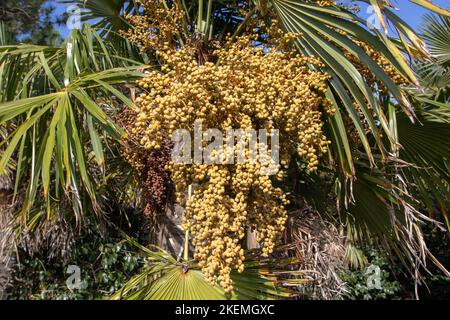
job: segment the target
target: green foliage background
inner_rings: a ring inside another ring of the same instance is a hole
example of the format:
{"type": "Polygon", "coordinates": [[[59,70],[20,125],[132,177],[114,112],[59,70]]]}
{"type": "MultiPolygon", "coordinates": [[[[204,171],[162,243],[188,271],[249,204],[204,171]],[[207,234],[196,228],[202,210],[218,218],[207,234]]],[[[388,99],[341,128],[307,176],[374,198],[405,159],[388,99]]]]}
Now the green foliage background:
{"type": "Polygon", "coordinates": [[[124,240],[121,235],[110,232],[102,236],[98,233],[91,230],[76,238],[73,251],[70,257],[48,259],[46,253],[31,255],[23,251],[19,252],[19,262],[14,272],[14,279],[9,291],[10,299],[36,299],[69,300],[101,299],[109,296],[121,288],[127,280],[141,269],[145,262],[145,257],[132,245],[124,240]],[[69,265],[77,265],[81,271],[81,289],[69,290],[66,282],[70,274],[66,273],[69,265]]]}

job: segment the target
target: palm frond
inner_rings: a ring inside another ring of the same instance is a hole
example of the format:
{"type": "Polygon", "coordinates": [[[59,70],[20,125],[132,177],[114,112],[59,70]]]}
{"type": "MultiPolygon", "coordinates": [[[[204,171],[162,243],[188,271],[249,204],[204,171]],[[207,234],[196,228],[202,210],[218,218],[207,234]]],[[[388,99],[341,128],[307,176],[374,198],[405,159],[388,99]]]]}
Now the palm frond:
{"type": "Polygon", "coordinates": [[[450,64],[450,17],[441,16],[432,14],[426,14],[423,19],[423,23],[421,27],[421,34],[429,49],[431,54],[436,57],[441,65],[446,65],[450,64]]]}
{"type": "Polygon", "coordinates": [[[0,21],[0,46],[4,46],[12,43],[14,39],[14,38],[10,30],[9,31],[6,25],[3,21],[0,21]]]}
{"type": "MultiPolygon", "coordinates": [[[[96,176],[89,168],[94,160],[102,173],[104,164],[104,145],[107,139],[121,139],[122,131],[102,109],[102,104],[116,105],[116,100],[132,108],[133,104],[117,86],[137,79],[143,75],[139,70],[144,65],[116,55],[114,49],[108,46],[93,29],[86,24],[82,31],[74,30],[62,48],[51,48],[28,45],[4,46],[0,48],[0,80],[3,103],[0,104],[0,125],[13,120],[17,123],[17,129],[10,133],[2,143],[7,145],[0,160],[0,173],[3,173],[11,158],[17,156],[16,184],[15,193],[17,197],[24,182],[26,189],[20,221],[27,222],[29,213],[37,198],[43,197],[50,205],[50,199],[70,199],[73,204],[76,221],[81,222],[86,193],[91,202],[92,208],[98,212],[95,185],[102,175],[96,176]]],[[[41,218],[50,219],[52,210],[48,209],[47,215],[40,213],[41,218]]],[[[34,222],[39,221],[35,216],[34,222]]]]}
{"type": "Polygon", "coordinates": [[[415,95],[421,97],[447,103],[450,99],[450,35],[450,18],[431,14],[424,15],[424,21],[421,27],[421,33],[431,53],[431,57],[427,59],[421,59],[414,62],[413,66],[420,82],[422,88],[412,90],[415,95]]]}
{"type": "MultiPolygon", "coordinates": [[[[362,41],[383,55],[396,69],[402,75],[413,83],[417,82],[400,49],[391,39],[378,32],[367,30],[365,21],[356,15],[338,6],[330,6],[326,7],[294,0],[273,0],[272,2],[283,25],[286,30],[300,35],[296,41],[297,47],[302,54],[319,56],[326,64],[326,71],[333,75],[330,84],[329,97],[334,103],[336,108],[350,117],[358,132],[359,137],[363,144],[366,153],[373,164],[373,158],[372,151],[367,139],[367,134],[363,127],[359,114],[360,109],[381,154],[385,155],[388,149],[379,137],[382,131],[393,146],[397,143],[385,113],[374,95],[374,88],[370,87],[361,72],[345,53],[350,53],[354,59],[371,70],[399,103],[405,113],[411,116],[413,112],[405,93],[367,53],[356,41],[362,41]],[[379,124],[375,121],[373,111],[379,124]]],[[[338,126],[341,120],[337,118],[331,120],[336,139],[335,144],[348,145],[343,134],[342,125],[338,126]]],[[[348,149],[340,152],[341,164],[345,158],[344,168],[353,168],[352,158],[348,149]]],[[[390,13],[390,20],[397,18],[390,13]]],[[[353,170],[346,173],[353,176],[353,170]]]]}
{"type": "Polygon", "coordinates": [[[413,125],[406,119],[399,114],[397,121],[400,140],[402,147],[400,154],[401,158],[412,165],[402,168],[403,174],[409,185],[411,190],[415,190],[415,198],[420,199],[432,217],[438,210],[443,215],[449,228],[448,210],[450,195],[450,176],[449,172],[450,164],[450,148],[448,142],[450,138],[450,127],[448,113],[450,108],[446,106],[447,116],[437,115],[432,109],[419,113],[420,125],[413,125]]]}
{"type": "Polygon", "coordinates": [[[138,48],[127,39],[120,35],[120,31],[126,31],[132,28],[126,18],[129,15],[139,13],[139,8],[136,1],[116,0],[62,0],[58,3],[74,5],[78,7],[81,22],[90,23],[94,29],[98,30],[100,37],[109,43],[109,45],[113,46],[117,54],[124,57],[145,63],[148,63],[148,59],[144,54],[140,53],[138,48]]]}
{"type": "Polygon", "coordinates": [[[81,20],[83,22],[93,22],[93,27],[101,30],[104,32],[125,30],[131,27],[124,17],[127,15],[137,11],[137,5],[135,1],[117,0],[62,0],[58,3],[65,4],[76,5],[80,8],[81,20]]]}
{"type": "Polygon", "coordinates": [[[431,11],[441,15],[443,16],[450,17],[450,12],[447,10],[435,4],[428,0],[408,0],[411,2],[421,6],[431,11]]]}
{"type": "MultiPolygon", "coordinates": [[[[261,300],[283,298],[291,298],[296,296],[295,290],[287,289],[309,282],[298,277],[294,271],[288,271],[274,270],[279,262],[268,260],[256,260],[250,259],[245,262],[246,268],[244,272],[240,274],[236,272],[231,273],[235,289],[232,293],[226,293],[218,284],[212,285],[206,281],[200,269],[192,262],[177,262],[170,254],[155,246],[144,247],[128,236],[124,235],[127,241],[140,248],[149,261],[140,274],[134,276],[118,291],[109,298],[115,300],[224,300],[228,299],[251,300],[256,299],[261,300]]],[[[284,260],[284,265],[289,264],[289,260],[284,260]]]]}

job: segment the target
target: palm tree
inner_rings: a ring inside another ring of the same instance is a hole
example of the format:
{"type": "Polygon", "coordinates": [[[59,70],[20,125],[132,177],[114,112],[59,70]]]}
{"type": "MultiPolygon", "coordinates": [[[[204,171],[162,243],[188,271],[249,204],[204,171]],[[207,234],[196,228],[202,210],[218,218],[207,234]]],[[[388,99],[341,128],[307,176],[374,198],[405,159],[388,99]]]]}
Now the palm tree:
{"type": "Polygon", "coordinates": [[[449,156],[448,149],[444,146],[446,142],[440,138],[446,139],[450,134],[448,130],[449,112],[448,104],[450,100],[449,92],[450,86],[450,57],[449,53],[450,29],[450,17],[431,14],[426,14],[421,29],[421,34],[431,54],[429,57],[416,60],[413,65],[421,87],[411,89],[417,102],[416,107],[422,126],[414,126],[403,119],[398,123],[399,129],[403,137],[402,145],[407,145],[401,158],[422,168],[424,174],[420,174],[420,169],[410,168],[405,172],[420,192],[420,199],[424,199],[424,204],[430,215],[436,213],[435,205],[438,204],[438,211],[442,213],[448,227],[449,227],[448,210],[449,188],[448,162],[449,156]],[[434,144],[443,143],[438,155],[434,148],[427,147],[421,137],[433,137],[434,144]]]}
{"type": "MultiPolygon", "coordinates": [[[[325,175],[331,183],[315,194],[299,193],[314,210],[331,216],[333,222],[339,212],[341,226],[346,229],[348,246],[370,238],[396,254],[413,274],[431,256],[423,240],[421,223],[432,220],[422,213],[424,203],[429,210],[434,210],[436,202],[445,209],[449,188],[448,161],[449,149],[445,139],[449,130],[448,106],[444,103],[423,108],[423,98],[412,99],[408,85],[417,88],[421,83],[405,56],[428,58],[437,48],[425,43],[408,24],[395,14],[389,1],[360,1],[372,5],[384,29],[390,25],[396,36],[392,37],[382,31],[368,28],[367,22],[356,13],[331,1],[270,0],[234,1],[161,1],[167,7],[176,5],[183,9],[183,28],[172,40],[182,47],[184,40],[197,41],[200,55],[208,55],[211,43],[223,39],[229,33],[234,39],[253,26],[254,20],[279,21],[285,32],[295,33],[294,47],[303,55],[319,57],[325,64],[321,71],[329,74],[327,97],[337,112],[325,116],[326,134],[332,142],[329,152],[329,161],[321,167],[318,174],[308,174],[297,168],[295,172],[311,185],[321,184],[325,175]],[[324,203],[330,204],[330,198],[337,200],[331,209],[322,207],[324,203]]],[[[80,225],[86,215],[91,213],[100,218],[105,207],[98,195],[110,177],[105,159],[117,154],[124,132],[112,119],[123,108],[135,109],[129,89],[134,80],[144,77],[145,68],[160,68],[152,52],[142,53],[122,35],[125,30],[134,28],[126,17],[131,14],[142,15],[138,1],[112,0],[63,1],[78,4],[82,9],[82,20],[87,21],[96,20],[95,29],[86,24],[82,30],[75,30],[60,48],[25,45],[2,45],[0,51],[0,123],[11,128],[0,144],[0,174],[12,165],[15,175],[14,199],[21,202],[21,210],[16,214],[17,225],[28,228],[39,227],[40,222],[57,219],[60,206],[72,208],[64,211],[63,218],[80,225]]],[[[159,286],[151,283],[155,272],[165,281],[176,281],[175,273],[185,266],[163,253],[157,259],[167,262],[164,271],[151,267],[138,279],[132,279],[124,290],[133,297],[170,297],[155,289],[159,286]]],[[[447,17],[449,12],[426,0],[410,0],[414,3],[447,17]]],[[[260,34],[260,41],[264,41],[264,34],[260,34]]]]}
{"type": "Polygon", "coordinates": [[[449,44],[450,40],[450,18],[431,14],[427,14],[422,25],[422,36],[428,47],[432,56],[431,59],[417,61],[415,67],[422,88],[424,88],[425,92],[417,92],[418,96],[448,104],[450,100],[449,92],[450,82],[450,48],[449,44]]]}

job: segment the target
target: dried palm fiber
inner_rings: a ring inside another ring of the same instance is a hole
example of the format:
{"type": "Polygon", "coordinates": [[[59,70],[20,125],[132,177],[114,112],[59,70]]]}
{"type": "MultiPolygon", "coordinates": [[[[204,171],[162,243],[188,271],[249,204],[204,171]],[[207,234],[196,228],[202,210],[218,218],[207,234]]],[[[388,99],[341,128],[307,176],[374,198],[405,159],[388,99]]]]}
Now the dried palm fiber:
{"type": "Polygon", "coordinates": [[[346,291],[345,285],[338,275],[340,270],[346,269],[345,254],[345,238],[333,224],[324,220],[318,212],[309,207],[305,206],[304,208],[291,211],[290,210],[283,241],[292,245],[289,246],[294,256],[298,257],[300,261],[298,270],[302,272],[309,284],[298,288],[309,299],[342,299],[346,291]]]}
{"type": "MultiPolygon", "coordinates": [[[[75,248],[75,234],[77,231],[70,226],[70,222],[65,220],[65,211],[71,210],[70,204],[61,204],[57,207],[52,208],[55,212],[55,219],[44,221],[39,228],[31,229],[23,228],[18,234],[17,221],[13,214],[20,206],[22,201],[19,197],[14,204],[9,206],[9,211],[7,215],[2,215],[0,223],[0,234],[1,232],[0,242],[2,253],[9,258],[13,257],[19,250],[31,256],[37,256],[42,257],[48,260],[56,260],[64,262],[68,262],[73,256],[75,248]]],[[[46,210],[46,208],[38,208],[35,210],[46,210]]]]}
{"type": "Polygon", "coordinates": [[[55,220],[48,220],[43,223],[42,227],[38,228],[35,230],[25,230],[21,238],[19,245],[21,250],[23,250],[32,256],[37,255],[44,257],[49,260],[60,260],[64,262],[70,261],[75,249],[75,231],[62,216],[61,219],[55,220]]]}

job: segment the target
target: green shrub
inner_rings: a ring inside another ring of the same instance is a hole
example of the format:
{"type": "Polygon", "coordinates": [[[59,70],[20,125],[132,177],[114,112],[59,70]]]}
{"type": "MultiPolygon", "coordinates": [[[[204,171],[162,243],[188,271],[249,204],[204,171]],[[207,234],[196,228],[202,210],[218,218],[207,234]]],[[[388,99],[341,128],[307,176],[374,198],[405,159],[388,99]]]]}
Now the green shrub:
{"type": "Polygon", "coordinates": [[[354,270],[347,270],[341,274],[341,278],[346,284],[348,290],[347,297],[348,299],[357,300],[373,300],[398,299],[402,289],[401,284],[394,278],[392,270],[388,261],[379,251],[374,248],[366,249],[364,250],[368,260],[368,264],[365,268],[354,270]],[[374,282],[372,281],[376,276],[376,271],[379,267],[379,286],[373,286],[374,282]]]}
{"type": "Polygon", "coordinates": [[[65,262],[55,259],[49,260],[44,257],[32,256],[22,251],[19,255],[20,264],[16,266],[14,278],[9,294],[9,299],[54,299],[58,300],[79,299],[101,299],[120,289],[124,283],[144,265],[145,259],[137,252],[136,248],[118,236],[103,236],[91,234],[87,236],[83,236],[76,241],[73,257],[65,262]],[[80,268],[81,275],[79,289],[70,290],[66,282],[71,282],[71,273],[67,273],[69,265],[74,265],[80,268]]]}

